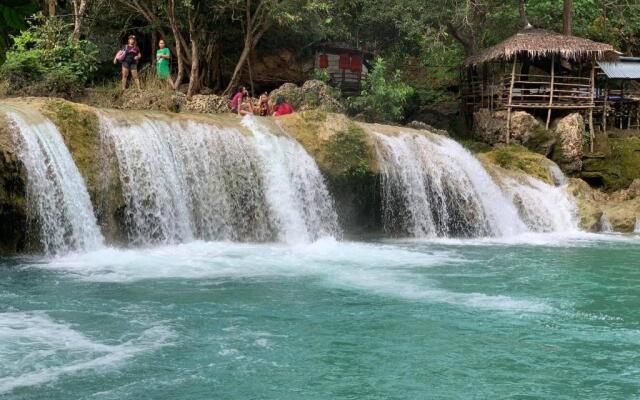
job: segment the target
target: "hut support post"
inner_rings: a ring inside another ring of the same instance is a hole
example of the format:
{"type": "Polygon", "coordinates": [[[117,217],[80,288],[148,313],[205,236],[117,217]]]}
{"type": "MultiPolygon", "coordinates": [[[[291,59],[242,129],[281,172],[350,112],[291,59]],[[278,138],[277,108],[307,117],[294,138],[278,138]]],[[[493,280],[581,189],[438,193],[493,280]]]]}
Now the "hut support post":
{"type": "Polygon", "coordinates": [[[594,138],[595,134],[594,133],[593,118],[594,100],[595,78],[595,65],[592,65],[590,79],[590,98],[591,102],[589,110],[589,119],[590,141],[590,152],[594,152],[594,138]]]}
{"type": "Polygon", "coordinates": [[[507,121],[507,127],[506,144],[510,144],[510,134],[511,122],[512,104],[513,92],[515,80],[515,75],[517,59],[517,56],[514,55],[514,59],[512,67],[511,78],[508,98],[507,121]]]}
{"type": "Polygon", "coordinates": [[[606,78],[605,87],[604,97],[603,116],[603,122],[602,120],[603,130],[603,131],[606,136],[607,128],[607,116],[608,118],[607,112],[608,104],[609,86],[609,82],[608,78],[606,78]]]}
{"type": "Polygon", "coordinates": [[[551,62],[552,66],[551,71],[550,92],[549,105],[547,116],[546,125],[546,129],[548,130],[550,125],[553,102],[555,77],[555,53],[554,55],[553,53],[551,62]]]}

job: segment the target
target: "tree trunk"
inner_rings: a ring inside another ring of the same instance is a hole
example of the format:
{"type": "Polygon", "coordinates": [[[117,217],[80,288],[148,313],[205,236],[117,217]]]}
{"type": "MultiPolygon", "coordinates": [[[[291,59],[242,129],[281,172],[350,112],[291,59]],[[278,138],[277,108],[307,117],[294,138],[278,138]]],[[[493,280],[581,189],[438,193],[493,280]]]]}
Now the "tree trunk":
{"type": "Polygon", "coordinates": [[[240,79],[240,74],[243,68],[249,54],[251,46],[250,44],[247,44],[248,39],[247,39],[244,46],[243,50],[237,63],[231,78],[227,87],[224,93],[226,95],[230,94],[239,83],[240,79]]]}
{"type": "Polygon", "coordinates": [[[452,35],[453,38],[459,42],[462,46],[467,56],[470,56],[476,53],[475,47],[472,42],[472,41],[462,35],[458,29],[450,22],[445,25],[446,26],[448,33],[452,35]]]}
{"type": "Polygon", "coordinates": [[[572,35],[572,16],[573,0],[564,0],[563,21],[563,35],[572,35]]]}
{"type": "MultiPolygon", "coordinates": [[[[195,23],[193,13],[190,8],[188,14],[189,32],[191,48],[191,67],[189,79],[189,84],[187,93],[187,97],[191,97],[193,94],[199,90],[199,67],[197,35],[195,27],[195,23]]],[[[196,8],[195,13],[199,12],[196,8]]]]}
{"type": "Polygon", "coordinates": [[[178,68],[176,80],[174,82],[174,89],[178,89],[182,81],[184,73],[184,59],[182,45],[180,39],[179,40],[180,34],[176,21],[175,16],[175,0],[168,0],[168,15],[172,31],[175,39],[176,49],[176,57],[178,65],[178,68]]]}
{"type": "Polygon", "coordinates": [[[532,28],[532,26],[529,21],[526,13],[526,9],[525,4],[526,0],[519,0],[519,12],[522,23],[522,25],[524,29],[528,29],[532,28]]]}
{"type": "Polygon", "coordinates": [[[48,0],[48,11],[49,17],[55,17],[56,15],[56,0],[48,0]]]}
{"type": "Polygon", "coordinates": [[[87,0],[73,0],[74,16],[74,30],[72,36],[74,40],[79,40],[81,32],[81,27],[84,17],[86,10],[87,0]]]}

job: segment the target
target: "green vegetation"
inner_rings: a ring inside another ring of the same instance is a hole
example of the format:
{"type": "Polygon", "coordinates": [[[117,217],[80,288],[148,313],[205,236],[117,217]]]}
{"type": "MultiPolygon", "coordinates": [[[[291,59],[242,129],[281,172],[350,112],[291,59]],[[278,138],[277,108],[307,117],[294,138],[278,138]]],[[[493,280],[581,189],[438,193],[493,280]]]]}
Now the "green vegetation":
{"type": "MultiPolygon", "coordinates": [[[[314,54],[312,43],[341,42],[354,47],[365,47],[382,61],[376,62],[366,80],[362,97],[347,103],[347,110],[368,120],[401,122],[418,118],[435,105],[456,101],[460,62],[469,56],[510,36],[523,27],[525,19],[538,28],[562,31],[563,2],[548,0],[505,1],[426,0],[104,0],[30,1],[4,0],[0,6],[0,65],[6,46],[10,49],[6,64],[2,67],[0,87],[6,94],[59,96],[77,99],[87,86],[93,86],[91,93],[103,93],[101,86],[110,87],[119,77],[119,67],[112,64],[113,56],[130,34],[135,34],[142,51],[141,70],[153,76],[153,59],[158,39],[163,38],[172,53],[171,66],[175,87],[189,95],[214,93],[228,95],[240,83],[259,91],[273,89],[286,81],[299,83],[311,77],[329,83],[330,77],[326,70],[308,70],[314,54]],[[520,2],[526,18],[519,14],[520,2]],[[30,17],[41,6],[39,16],[30,17]],[[284,51],[291,56],[277,58],[284,51]]],[[[573,34],[610,43],[626,54],[640,53],[640,14],[634,2],[600,0],[573,0],[573,34]]],[[[312,95],[301,95],[293,101],[312,107],[320,102],[312,95]]],[[[107,91],[114,102],[121,101],[121,96],[107,91]]]]}
{"type": "Polygon", "coordinates": [[[405,107],[408,99],[415,90],[401,80],[401,73],[399,70],[389,76],[387,64],[382,58],[378,58],[375,63],[372,70],[366,75],[361,96],[353,98],[350,104],[351,113],[364,115],[367,120],[372,121],[400,121],[404,119],[405,113],[405,107]]]}
{"type": "Polygon", "coordinates": [[[347,125],[346,129],[336,133],[326,145],[326,162],[329,168],[334,171],[339,171],[341,175],[354,176],[362,176],[370,171],[370,167],[369,162],[370,156],[365,133],[363,129],[355,123],[350,121],[347,125]]]}
{"type": "Polygon", "coordinates": [[[11,49],[7,54],[6,61],[0,68],[0,76],[4,82],[3,86],[8,94],[22,94],[46,96],[57,96],[71,98],[82,92],[86,84],[90,82],[97,69],[97,59],[98,49],[92,42],[84,40],[74,40],[71,36],[71,27],[58,19],[46,19],[40,15],[29,27],[13,39],[14,43],[11,49]]]}
{"type": "Polygon", "coordinates": [[[0,4],[0,65],[2,65],[6,58],[6,52],[7,48],[10,44],[9,40],[10,35],[18,31],[26,29],[25,18],[38,10],[35,2],[22,0],[3,0],[0,4]]]}
{"type": "Polygon", "coordinates": [[[640,167],[640,138],[636,137],[631,137],[627,138],[609,138],[610,153],[605,153],[587,158],[583,162],[583,171],[580,175],[596,186],[600,186],[607,191],[614,191],[627,188],[634,178],[638,178],[640,167]]]}

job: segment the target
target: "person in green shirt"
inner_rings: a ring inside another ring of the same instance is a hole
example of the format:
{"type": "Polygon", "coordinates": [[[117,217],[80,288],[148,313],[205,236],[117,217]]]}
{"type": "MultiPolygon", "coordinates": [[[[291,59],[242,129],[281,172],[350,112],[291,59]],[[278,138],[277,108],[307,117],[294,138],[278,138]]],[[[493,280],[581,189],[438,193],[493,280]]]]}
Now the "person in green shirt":
{"type": "Polygon", "coordinates": [[[156,53],[156,69],[159,80],[165,80],[172,89],[173,87],[173,83],[171,78],[169,62],[171,55],[170,50],[167,48],[164,40],[160,39],[158,46],[159,48],[156,53]]]}

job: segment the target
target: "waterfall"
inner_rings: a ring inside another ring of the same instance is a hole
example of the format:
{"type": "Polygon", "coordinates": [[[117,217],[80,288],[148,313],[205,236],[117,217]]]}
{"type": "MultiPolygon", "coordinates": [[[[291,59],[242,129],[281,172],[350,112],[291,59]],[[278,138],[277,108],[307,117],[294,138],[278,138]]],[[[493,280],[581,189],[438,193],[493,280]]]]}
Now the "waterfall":
{"type": "MultiPolygon", "coordinates": [[[[530,230],[534,232],[566,232],[578,230],[578,225],[575,216],[575,205],[566,191],[566,186],[552,186],[538,179],[528,176],[521,177],[517,180],[502,174],[499,178],[504,191],[516,206],[522,219],[530,230]]],[[[558,175],[563,178],[555,181],[560,182],[565,181],[564,175],[558,175]]]]}
{"type": "Polygon", "coordinates": [[[639,234],[640,234],[640,217],[636,217],[635,227],[634,229],[634,233],[639,234]]]}
{"type": "Polygon", "coordinates": [[[25,167],[27,174],[27,190],[26,194],[30,220],[39,232],[39,239],[46,254],[58,254],[76,250],[86,250],[102,247],[103,241],[84,181],[56,126],[35,110],[2,105],[0,109],[4,111],[12,127],[11,131],[18,158],[25,167]]]}
{"type": "Polygon", "coordinates": [[[267,125],[252,117],[245,117],[242,122],[253,134],[257,151],[262,162],[262,171],[266,189],[266,197],[271,209],[275,224],[278,228],[280,239],[287,242],[307,242],[322,236],[336,236],[338,232],[337,214],[334,209],[333,203],[322,176],[314,160],[299,143],[287,136],[271,134],[267,125]]]}
{"type": "Polygon", "coordinates": [[[612,225],[609,220],[607,216],[603,213],[600,218],[599,225],[600,223],[600,232],[605,233],[611,233],[614,231],[612,225]]]}
{"type": "Polygon", "coordinates": [[[278,238],[285,241],[310,240],[337,232],[337,221],[325,186],[314,162],[298,144],[287,138],[276,137],[265,129],[254,127],[254,136],[244,134],[239,128],[221,127],[215,124],[183,119],[170,121],[157,116],[149,115],[133,120],[103,112],[101,119],[103,137],[113,142],[118,163],[126,209],[125,217],[131,243],[136,244],[169,243],[189,241],[195,239],[249,241],[266,241],[278,238]]]}
{"type": "Polygon", "coordinates": [[[482,166],[470,153],[453,140],[433,135],[402,133],[392,136],[375,133],[376,146],[381,173],[383,214],[385,231],[408,234],[415,237],[443,237],[460,236],[464,237],[503,236],[526,232],[527,228],[520,218],[514,205],[507,199],[482,166]]]}

